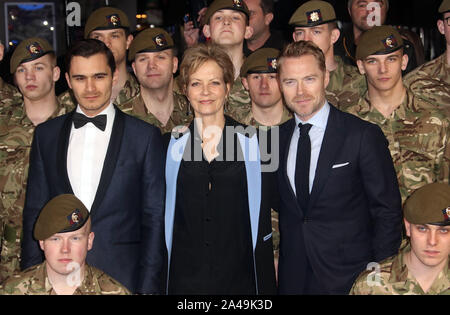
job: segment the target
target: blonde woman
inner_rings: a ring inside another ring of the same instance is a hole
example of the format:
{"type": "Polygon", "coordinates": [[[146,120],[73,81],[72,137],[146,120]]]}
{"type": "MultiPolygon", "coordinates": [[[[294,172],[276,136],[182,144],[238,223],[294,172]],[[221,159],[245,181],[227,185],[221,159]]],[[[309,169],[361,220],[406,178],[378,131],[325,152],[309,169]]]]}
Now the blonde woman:
{"type": "Polygon", "coordinates": [[[226,52],[216,45],[201,44],[186,51],[179,69],[182,87],[194,111],[195,119],[182,134],[172,133],[168,147],[166,163],[166,207],[165,220],[166,242],[168,253],[168,274],[167,289],[169,294],[276,294],[273,259],[270,210],[272,203],[272,174],[261,172],[258,136],[244,131],[245,127],[224,114],[224,107],[234,79],[233,65],[226,52]]]}

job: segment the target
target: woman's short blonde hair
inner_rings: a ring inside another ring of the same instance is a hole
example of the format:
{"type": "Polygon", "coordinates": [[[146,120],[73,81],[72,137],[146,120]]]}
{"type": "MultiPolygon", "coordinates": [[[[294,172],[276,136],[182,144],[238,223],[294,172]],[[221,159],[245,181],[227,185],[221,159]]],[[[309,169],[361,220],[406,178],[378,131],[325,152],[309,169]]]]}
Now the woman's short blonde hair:
{"type": "Polygon", "coordinates": [[[180,87],[184,93],[186,91],[190,77],[194,73],[205,63],[208,61],[215,61],[223,71],[223,79],[225,83],[232,85],[234,81],[234,66],[229,56],[224,49],[214,43],[201,43],[193,47],[187,49],[184,54],[180,67],[180,87]]]}

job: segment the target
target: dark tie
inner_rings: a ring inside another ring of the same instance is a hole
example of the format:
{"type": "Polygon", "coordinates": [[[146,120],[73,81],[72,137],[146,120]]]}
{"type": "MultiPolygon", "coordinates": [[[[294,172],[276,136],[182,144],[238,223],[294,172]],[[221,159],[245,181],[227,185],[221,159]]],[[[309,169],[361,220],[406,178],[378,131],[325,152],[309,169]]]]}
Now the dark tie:
{"type": "Polygon", "coordinates": [[[311,152],[311,144],[309,134],[309,132],[312,126],[311,124],[303,124],[299,123],[300,132],[300,136],[298,142],[296,161],[295,178],[295,182],[297,199],[301,209],[305,212],[307,210],[309,201],[309,175],[311,152]]]}
{"type": "Polygon", "coordinates": [[[96,116],[91,118],[77,112],[76,111],[73,115],[73,119],[74,127],[77,129],[84,126],[85,125],[90,122],[96,126],[98,128],[103,131],[104,131],[106,127],[107,117],[105,114],[96,116]]]}

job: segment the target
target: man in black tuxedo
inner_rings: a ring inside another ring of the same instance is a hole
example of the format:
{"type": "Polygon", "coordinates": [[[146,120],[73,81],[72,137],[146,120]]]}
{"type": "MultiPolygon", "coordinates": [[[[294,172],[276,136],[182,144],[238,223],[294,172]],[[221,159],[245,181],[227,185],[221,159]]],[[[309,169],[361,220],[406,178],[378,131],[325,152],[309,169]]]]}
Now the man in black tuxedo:
{"type": "Polygon", "coordinates": [[[401,201],[395,172],[386,139],[379,127],[338,110],[325,100],[325,91],[329,78],[322,51],[312,42],[300,41],[287,45],[278,60],[280,86],[287,105],[296,115],[280,127],[280,163],[278,177],[280,195],[279,218],[280,240],[279,277],[279,294],[347,294],[359,273],[372,261],[379,261],[396,253],[401,241],[401,201]]]}
{"type": "Polygon", "coordinates": [[[30,166],[25,205],[23,215],[22,269],[40,263],[43,259],[37,243],[32,236],[33,227],[41,209],[52,197],[65,193],[74,193],[86,206],[90,212],[92,220],[92,228],[96,235],[96,247],[86,255],[88,263],[104,271],[123,284],[132,292],[147,293],[161,293],[165,284],[163,278],[164,254],[163,217],[164,195],[164,156],[161,135],[157,128],[123,113],[110,102],[112,87],[118,77],[112,52],[101,42],[92,38],[76,43],[66,55],[67,72],[66,79],[79,104],[75,111],[42,124],[35,131],[30,158],[30,166]]]}

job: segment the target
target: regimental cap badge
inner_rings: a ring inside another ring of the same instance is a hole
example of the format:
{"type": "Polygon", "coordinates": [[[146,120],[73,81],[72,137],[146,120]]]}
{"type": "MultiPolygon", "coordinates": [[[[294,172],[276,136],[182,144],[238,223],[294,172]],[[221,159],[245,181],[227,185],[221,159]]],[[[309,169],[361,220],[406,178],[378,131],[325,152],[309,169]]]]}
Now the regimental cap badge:
{"type": "Polygon", "coordinates": [[[31,56],[39,55],[43,53],[43,49],[38,42],[34,42],[26,46],[26,48],[29,52],[31,56]]]}
{"type": "Polygon", "coordinates": [[[233,0],[233,6],[238,8],[242,8],[242,1],[240,0],[233,0]]]}
{"type": "Polygon", "coordinates": [[[167,41],[164,35],[165,34],[160,34],[156,36],[153,39],[153,40],[155,43],[157,47],[162,47],[167,46],[167,41]]]}
{"type": "Polygon", "coordinates": [[[84,221],[80,210],[79,209],[75,209],[71,214],[67,216],[67,219],[70,225],[70,227],[73,227],[79,224],[79,223],[84,221]]]}
{"type": "Polygon", "coordinates": [[[120,18],[118,14],[107,15],[107,20],[109,25],[112,26],[116,27],[121,25],[121,23],[120,18]]]}
{"type": "Polygon", "coordinates": [[[267,63],[269,72],[270,71],[275,71],[276,73],[277,69],[277,59],[275,58],[267,58],[267,63]]]}
{"type": "Polygon", "coordinates": [[[321,22],[323,21],[322,16],[321,10],[319,9],[311,11],[307,12],[306,12],[308,24],[321,22]]]}
{"type": "Polygon", "coordinates": [[[383,44],[386,49],[392,49],[398,46],[398,44],[396,38],[395,39],[394,35],[391,35],[389,36],[383,40],[382,39],[383,44]]]}
{"type": "Polygon", "coordinates": [[[450,207],[445,208],[447,209],[443,209],[444,219],[445,221],[449,221],[450,219],[450,207]]]}

